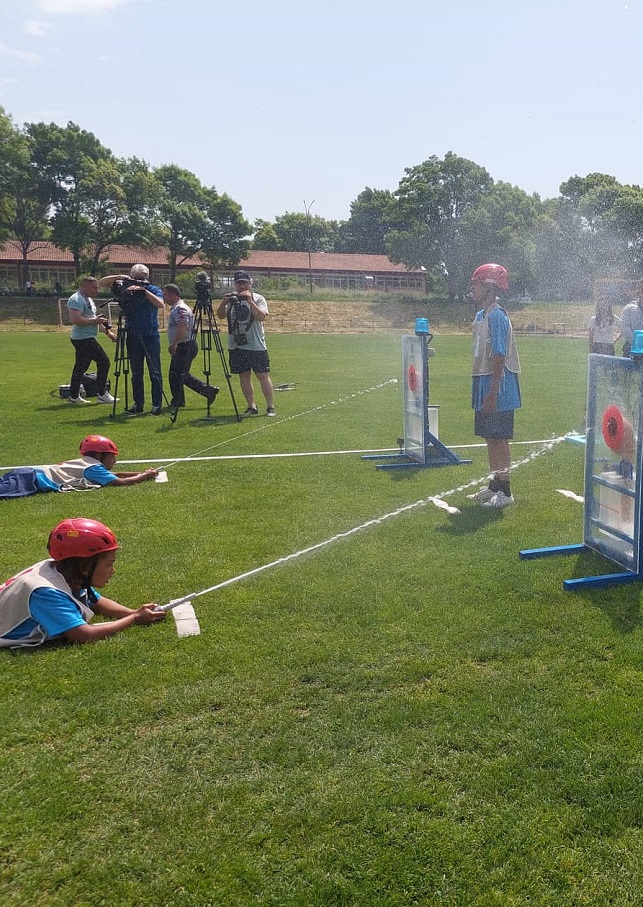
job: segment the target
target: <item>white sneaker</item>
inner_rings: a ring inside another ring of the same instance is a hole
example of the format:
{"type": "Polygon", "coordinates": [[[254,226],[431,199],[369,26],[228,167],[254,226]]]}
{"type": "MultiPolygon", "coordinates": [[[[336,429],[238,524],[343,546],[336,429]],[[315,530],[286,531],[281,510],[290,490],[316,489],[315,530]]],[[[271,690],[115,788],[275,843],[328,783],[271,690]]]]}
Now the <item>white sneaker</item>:
{"type": "Polygon", "coordinates": [[[506,496],[502,491],[497,491],[490,500],[482,503],[484,507],[501,509],[513,505],[515,502],[513,495],[506,496]]]}
{"type": "Polygon", "coordinates": [[[490,501],[495,496],[496,492],[492,490],[489,487],[485,486],[475,493],[466,495],[467,499],[481,504],[490,501]]]}
{"type": "Polygon", "coordinates": [[[113,397],[110,392],[107,391],[103,394],[97,395],[97,401],[101,403],[108,404],[112,404],[118,402],[118,398],[113,397]]]}
{"type": "Polygon", "coordinates": [[[81,396],[75,398],[70,396],[67,401],[71,404],[77,405],[89,403],[89,402],[86,398],[80,397],[81,396]]]}

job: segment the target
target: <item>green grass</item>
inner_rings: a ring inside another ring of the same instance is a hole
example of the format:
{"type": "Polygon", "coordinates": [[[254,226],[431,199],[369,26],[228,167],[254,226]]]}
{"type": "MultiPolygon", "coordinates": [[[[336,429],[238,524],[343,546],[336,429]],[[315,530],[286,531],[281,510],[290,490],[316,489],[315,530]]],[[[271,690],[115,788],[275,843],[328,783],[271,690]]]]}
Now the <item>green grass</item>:
{"type": "MultiPolygon", "coordinates": [[[[252,578],[194,600],[202,635],[179,641],[173,623],[130,631],[89,647],[55,647],[31,653],[0,652],[2,807],[0,813],[0,902],[7,907],[154,907],[372,905],[535,905],[563,907],[639,904],[643,877],[643,768],[639,712],[643,686],[639,585],[566,594],[562,580],[611,568],[594,555],[520,562],[518,549],[582,541],[582,506],[557,494],[557,487],[582,492],[583,449],[564,443],[516,470],[511,483],[519,505],[499,514],[469,505],[462,491],[447,498],[463,511],[453,516],[428,504],[252,578]]],[[[0,502],[2,577],[44,556],[47,531],[66,515],[95,516],[112,526],[123,545],[108,594],[127,604],[169,599],[214,585],[409,504],[481,477],[487,472],[485,450],[474,448],[471,465],[384,473],[356,455],[190,462],[169,468],[170,483],[0,502]]],[[[297,390],[276,395],[278,419],[204,423],[194,394],[174,426],[166,418],[110,419],[108,407],[77,409],[48,394],[68,378],[72,348],[63,334],[4,334],[2,466],[56,461],[72,455],[84,434],[100,430],[116,439],[123,459],[184,456],[209,447],[212,456],[393,447],[401,429],[401,385],[360,393],[400,374],[400,337],[270,335],[274,381],[296,383],[297,390]]],[[[524,408],[518,419],[517,440],[549,438],[583,426],[586,373],[586,342],[528,336],[520,340],[524,408]]],[[[440,406],[440,436],[449,445],[473,443],[469,390],[469,341],[463,337],[434,338],[430,398],[440,406]]],[[[231,418],[231,400],[224,382],[216,411],[231,418]]],[[[531,448],[515,447],[516,461],[531,448]]]]}

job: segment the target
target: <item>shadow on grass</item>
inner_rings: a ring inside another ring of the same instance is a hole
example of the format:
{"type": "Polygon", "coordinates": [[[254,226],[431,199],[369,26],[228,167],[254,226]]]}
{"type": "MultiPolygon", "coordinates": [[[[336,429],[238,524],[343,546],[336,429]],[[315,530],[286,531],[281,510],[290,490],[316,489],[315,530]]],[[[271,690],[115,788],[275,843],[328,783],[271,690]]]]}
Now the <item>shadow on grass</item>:
{"type": "Polygon", "coordinates": [[[502,518],[504,512],[500,509],[484,507],[476,504],[465,505],[459,514],[448,514],[448,521],[435,529],[435,531],[454,536],[463,536],[479,530],[502,518]]]}
{"type": "MultiPolygon", "coordinates": [[[[621,633],[630,633],[643,624],[640,606],[640,601],[643,585],[638,580],[622,584],[617,583],[602,588],[569,590],[569,594],[580,598],[590,606],[604,613],[610,620],[614,629],[621,633]]],[[[620,572],[615,564],[590,551],[587,551],[566,559],[569,565],[569,575],[565,578],[572,579],[607,575],[620,572]]]]}

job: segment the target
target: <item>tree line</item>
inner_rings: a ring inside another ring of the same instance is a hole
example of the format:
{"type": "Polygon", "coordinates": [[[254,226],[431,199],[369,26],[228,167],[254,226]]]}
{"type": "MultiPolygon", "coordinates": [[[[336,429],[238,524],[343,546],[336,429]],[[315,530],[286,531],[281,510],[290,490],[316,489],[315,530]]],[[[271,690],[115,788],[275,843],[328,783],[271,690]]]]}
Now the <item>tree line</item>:
{"type": "Polygon", "coordinates": [[[21,250],[24,266],[37,243],[52,242],[72,253],[77,271],[101,272],[109,245],[165,246],[173,280],[179,264],[196,255],[213,270],[234,267],[251,249],[264,250],[381,254],[412,268],[424,268],[432,291],[463,297],[472,271],[482,261],[497,261],[509,268],[514,292],[528,292],[541,298],[566,299],[588,298],[595,277],[634,278],[643,272],[643,191],[639,186],[620,184],[613,176],[599,173],[571,177],[560,185],[558,198],[542,199],[506,182],[494,181],[485,168],[452,152],[406,169],[395,191],[365,188],[352,203],[347,221],[331,220],[306,212],[286,212],[272,222],[260,219],[250,225],[236,200],[202,184],[196,175],[174,164],[152,168],[140,158],[118,158],[91,133],[70,122],[65,127],[37,122],[18,128],[0,107],[0,242],[10,238],[21,250]]]}

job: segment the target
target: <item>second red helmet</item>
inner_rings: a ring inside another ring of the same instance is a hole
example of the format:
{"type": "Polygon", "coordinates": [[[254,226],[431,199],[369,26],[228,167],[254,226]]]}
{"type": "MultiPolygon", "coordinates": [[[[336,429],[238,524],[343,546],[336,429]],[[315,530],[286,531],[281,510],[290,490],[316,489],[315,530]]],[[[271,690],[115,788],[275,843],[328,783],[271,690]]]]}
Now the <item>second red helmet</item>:
{"type": "Polygon", "coordinates": [[[79,449],[82,456],[89,452],[111,453],[118,456],[118,449],[115,443],[110,439],[104,436],[98,435],[89,435],[82,440],[79,449]]]}
{"type": "Polygon", "coordinates": [[[501,265],[493,263],[488,263],[480,266],[473,272],[471,279],[472,282],[478,281],[493,284],[502,290],[509,290],[509,280],[507,270],[501,265]]]}

